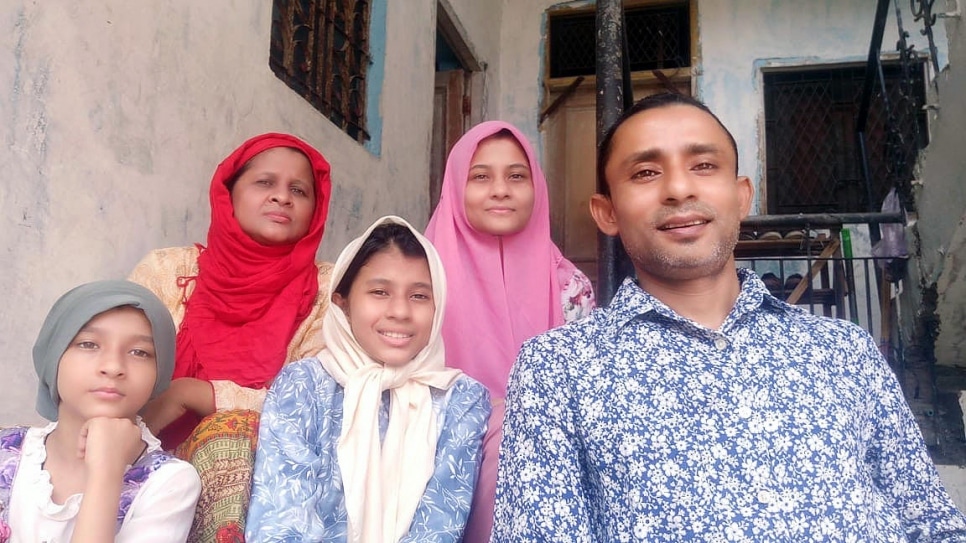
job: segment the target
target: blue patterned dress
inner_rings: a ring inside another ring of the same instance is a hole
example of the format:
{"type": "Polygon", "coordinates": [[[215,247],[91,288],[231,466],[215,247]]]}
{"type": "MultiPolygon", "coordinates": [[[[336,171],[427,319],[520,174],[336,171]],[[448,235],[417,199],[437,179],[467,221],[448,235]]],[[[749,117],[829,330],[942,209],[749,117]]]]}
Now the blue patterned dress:
{"type": "MultiPolygon", "coordinates": [[[[345,542],[347,535],[347,516],[336,448],[342,425],[344,389],[325,371],[317,358],[309,358],[287,365],[276,379],[265,401],[260,426],[252,495],[246,530],[246,540],[253,543],[282,541],[345,542]]],[[[462,375],[449,391],[432,390],[439,431],[434,474],[429,481],[408,534],[401,542],[459,542],[467,519],[478,470],[482,439],[490,409],[489,395],[481,384],[462,375]]],[[[383,437],[388,424],[389,404],[387,391],[380,409],[380,430],[383,437]]]]}
{"type": "Polygon", "coordinates": [[[683,318],[628,279],[609,306],[580,321],[533,338],[524,345],[511,376],[504,426],[493,542],[622,542],[626,541],[787,542],[897,542],[966,541],[966,520],[945,492],[893,374],[869,334],[849,322],[814,316],[772,297],[757,276],[744,270],[738,272],[742,287],[735,306],[717,331],[683,318]]]}

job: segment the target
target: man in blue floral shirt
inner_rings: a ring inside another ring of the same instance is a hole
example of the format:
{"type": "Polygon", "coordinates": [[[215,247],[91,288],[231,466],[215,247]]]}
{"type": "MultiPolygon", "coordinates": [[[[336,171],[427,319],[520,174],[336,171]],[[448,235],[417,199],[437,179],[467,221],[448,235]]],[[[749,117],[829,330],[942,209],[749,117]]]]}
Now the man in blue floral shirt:
{"type": "Polygon", "coordinates": [[[635,267],[636,280],[626,279],[611,303],[585,319],[533,338],[524,345],[511,376],[500,461],[494,542],[739,541],[840,541],[845,542],[966,541],[966,520],[945,492],[892,372],[867,333],[849,322],[814,316],[773,297],[753,272],[736,269],[733,253],[741,220],[749,213],[754,193],[749,178],[738,176],[735,139],[702,103],[680,95],[660,95],[644,99],[626,113],[602,142],[597,165],[606,193],[593,196],[590,209],[601,231],[620,237],[635,267]]]}

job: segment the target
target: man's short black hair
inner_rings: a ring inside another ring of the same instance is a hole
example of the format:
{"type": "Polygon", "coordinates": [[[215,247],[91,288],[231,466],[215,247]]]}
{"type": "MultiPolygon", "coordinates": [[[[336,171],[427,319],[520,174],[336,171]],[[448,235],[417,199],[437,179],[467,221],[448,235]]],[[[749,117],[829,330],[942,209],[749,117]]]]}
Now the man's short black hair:
{"type": "Polygon", "coordinates": [[[704,103],[697,99],[683,94],[667,92],[648,96],[640,100],[627,110],[620,117],[606,133],[599,147],[597,155],[597,173],[598,181],[602,194],[608,197],[610,196],[610,189],[605,174],[606,165],[611,153],[613,136],[623,123],[637,114],[648,110],[676,105],[684,105],[694,107],[709,114],[719,125],[727,135],[733,149],[735,157],[735,171],[736,177],[738,172],[737,167],[738,154],[736,141],[733,136],[720,120],[704,103]]]}

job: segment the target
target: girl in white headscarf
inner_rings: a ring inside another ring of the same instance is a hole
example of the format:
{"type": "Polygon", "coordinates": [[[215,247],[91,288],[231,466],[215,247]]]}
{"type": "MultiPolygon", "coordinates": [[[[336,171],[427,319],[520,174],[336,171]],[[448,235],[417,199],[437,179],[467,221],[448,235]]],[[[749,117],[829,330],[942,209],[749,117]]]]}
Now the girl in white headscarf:
{"type": "Polygon", "coordinates": [[[326,348],[316,356],[288,365],[276,379],[266,399],[260,427],[252,497],[246,529],[248,541],[287,540],[381,543],[408,541],[460,541],[469,511],[490,404],[488,393],[482,385],[457,370],[446,368],[441,328],[446,289],[445,278],[438,255],[430,243],[401,218],[381,218],[342,252],[333,270],[330,307],[322,324],[326,348]]]}

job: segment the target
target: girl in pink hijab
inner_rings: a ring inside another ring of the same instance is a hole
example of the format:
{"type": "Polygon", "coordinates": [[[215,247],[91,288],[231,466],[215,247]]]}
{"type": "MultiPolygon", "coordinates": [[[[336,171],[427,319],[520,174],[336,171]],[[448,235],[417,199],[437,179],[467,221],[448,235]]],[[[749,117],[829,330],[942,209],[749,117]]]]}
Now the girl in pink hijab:
{"type": "Polygon", "coordinates": [[[438,250],[448,278],[447,307],[442,331],[449,365],[459,369],[486,385],[495,401],[485,440],[482,465],[464,541],[469,543],[490,541],[500,440],[502,436],[503,402],[510,370],[524,341],[552,328],[587,315],[595,304],[590,280],[562,255],[551,239],[547,182],[529,142],[517,128],[502,121],[488,121],[475,126],[454,145],[447,162],[440,200],[425,233],[438,250]]]}

